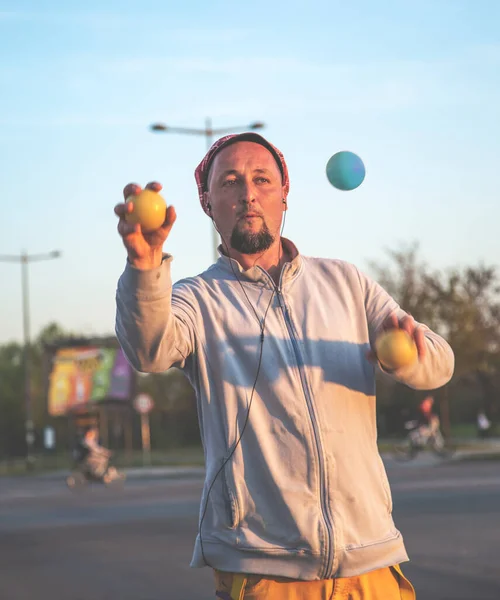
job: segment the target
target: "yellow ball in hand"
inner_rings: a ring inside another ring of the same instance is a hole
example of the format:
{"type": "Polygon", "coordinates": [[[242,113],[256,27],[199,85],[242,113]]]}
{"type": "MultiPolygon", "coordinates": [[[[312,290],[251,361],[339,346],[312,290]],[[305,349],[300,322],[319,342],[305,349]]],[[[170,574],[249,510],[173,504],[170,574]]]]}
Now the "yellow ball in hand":
{"type": "Polygon", "coordinates": [[[128,223],[135,224],[140,224],[143,232],[148,233],[156,230],[163,225],[166,217],[166,211],[167,205],[163,197],[158,193],[149,189],[145,189],[137,195],[129,196],[126,200],[127,203],[131,202],[133,205],[133,211],[126,214],[125,219],[128,223]]]}
{"type": "Polygon", "coordinates": [[[375,351],[378,359],[384,368],[393,370],[408,366],[415,362],[418,357],[416,345],[412,337],[404,329],[392,329],[381,334],[375,341],[375,351]]]}

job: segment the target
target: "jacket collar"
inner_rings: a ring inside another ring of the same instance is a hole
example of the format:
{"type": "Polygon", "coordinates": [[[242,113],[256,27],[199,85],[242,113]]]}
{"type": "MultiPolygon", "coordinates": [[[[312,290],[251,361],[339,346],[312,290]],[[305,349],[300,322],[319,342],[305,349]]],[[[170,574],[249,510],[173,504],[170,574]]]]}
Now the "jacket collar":
{"type": "MultiPolygon", "coordinates": [[[[274,288],[274,285],[270,276],[263,268],[257,265],[245,270],[242,267],[239,262],[234,259],[228,257],[224,254],[222,245],[218,245],[218,250],[220,257],[216,264],[226,272],[235,273],[245,280],[260,283],[268,284],[274,288]]],[[[282,248],[287,251],[292,258],[291,262],[285,263],[282,270],[281,277],[281,284],[285,283],[295,277],[299,271],[302,264],[302,258],[297,248],[294,243],[286,238],[281,237],[282,248]]]]}

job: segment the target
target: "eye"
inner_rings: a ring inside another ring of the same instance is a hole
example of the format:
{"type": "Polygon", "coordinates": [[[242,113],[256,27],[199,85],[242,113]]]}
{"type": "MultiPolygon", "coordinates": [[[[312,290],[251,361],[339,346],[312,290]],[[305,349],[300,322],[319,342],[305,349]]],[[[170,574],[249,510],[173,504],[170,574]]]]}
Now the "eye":
{"type": "Polygon", "coordinates": [[[261,183],[270,183],[270,180],[262,176],[263,177],[258,177],[256,178],[256,182],[261,183]]]}
{"type": "Polygon", "coordinates": [[[233,185],[236,184],[237,180],[234,178],[232,179],[227,179],[222,183],[223,187],[228,187],[233,185]]]}

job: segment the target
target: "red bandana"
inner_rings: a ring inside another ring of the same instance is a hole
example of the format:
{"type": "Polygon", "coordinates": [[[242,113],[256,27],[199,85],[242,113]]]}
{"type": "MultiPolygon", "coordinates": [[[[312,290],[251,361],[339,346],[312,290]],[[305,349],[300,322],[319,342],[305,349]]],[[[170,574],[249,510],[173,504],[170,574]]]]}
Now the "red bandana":
{"type": "Polygon", "coordinates": [[[238,141],[250,141],[258,143],[268,149],[274,157],[279,167],[282,174],[282,183],[284,187],[284,196],[287,197],[289,190],[289,178],[287,166],[284,158],[281,152],[263,137],[258,134],[251,132],[228,135],[217,140],[211,147],[195,171],[195,177],[197,184],[200,202],[204,212],[208,215],[209,213],[206,200],[203,193],[207,191],[206,187],[209,170],[212,163],[217,153],[224,147],[238,141]]]}

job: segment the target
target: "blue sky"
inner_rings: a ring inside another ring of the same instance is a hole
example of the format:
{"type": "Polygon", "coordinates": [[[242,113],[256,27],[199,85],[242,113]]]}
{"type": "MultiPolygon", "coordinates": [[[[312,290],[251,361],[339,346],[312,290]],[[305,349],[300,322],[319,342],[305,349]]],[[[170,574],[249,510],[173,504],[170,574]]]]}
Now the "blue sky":
{"type": "MultiPolygon", "coordinates": [[[[174,126],[203,127],[207,115],[216,127],[230,127],[258,120],[267,123],[262,133],[283,151],[290,169],[291,188],[285,233],[305,255],[343,258],[366,270],[369,260],[385,260],[384,249],[419,241],[423,260],[436,269],[482,262],[498,265],[500,253],[498,186],[500,143],[500,3],[494,0],[379,1],[238,2],[217,0],[179,3],[90,0],[81,3],[7,0],[0,1],[0,160],[3,190],[2,231],[0,238],[0,254],[62,250],[63,258],[32,265],[30,272],[32,334],[52,320],[79,334],[113,333],[115,284],[124,266],[125,252],[117,235],[113,208],[126,182],[162,181],[167,202],[176,205],[178,220],[165,249],[174,255],[173,279],[199,273],[212,262],[211,224],[199,207],[193,171],[206,150],[204,137],[151,134],[148,125],[158,120],[174,126]],[[338,192],[326,182],[325,167],[330,156],[341,149],[354,151],[364,160],[367,172],[363,186],[352,192],[338,192]]],[[[0,262],[1,299],[0,342],[22,338],[20,267],[0,262]]]]}

